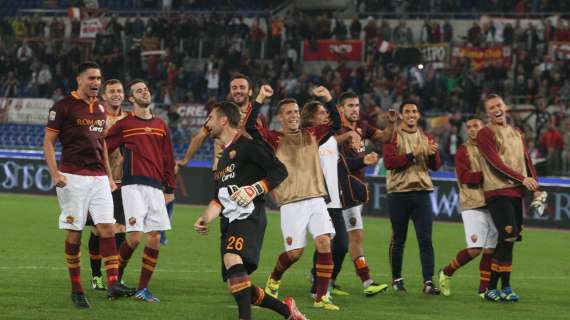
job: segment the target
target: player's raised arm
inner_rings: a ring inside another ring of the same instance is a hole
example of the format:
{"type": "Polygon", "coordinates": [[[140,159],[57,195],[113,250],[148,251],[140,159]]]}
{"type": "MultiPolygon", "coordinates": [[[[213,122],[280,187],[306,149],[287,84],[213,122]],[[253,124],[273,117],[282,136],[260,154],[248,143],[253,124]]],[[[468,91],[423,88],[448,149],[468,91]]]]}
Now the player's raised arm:
{"type": "Polygon", "coordinates": [[[193,157],[203,144],[209,134],[209,131],[204,125],[200,130],[195,136],[191,138],[190,144],[184,155],[183,159],[176,161],[176,166],[185,166],[193,157]]]}
{"type": "Polygon", "coordinates": [[[323,86],[319,86],[313,90],[312,94],[317,98],[323,101],[329,114],[330,118],[330,123],[328,124],[321,125],[311,128],[315,134],[320,145],[324,143],[341,128],[341,123],[340,114],[338,113],[336,101],[334,100],[332,95],[328,89],[323,86]]]}
{"type": "Polygon", "coordinates": [[[397,110],[390,108],[386,116],[387,120],[387,127],[382,130],[376,129],[370,139],[374,141],[385,143],[389,143],[394,133],[394,129],[397,121],[398,115],[397,110]]]}

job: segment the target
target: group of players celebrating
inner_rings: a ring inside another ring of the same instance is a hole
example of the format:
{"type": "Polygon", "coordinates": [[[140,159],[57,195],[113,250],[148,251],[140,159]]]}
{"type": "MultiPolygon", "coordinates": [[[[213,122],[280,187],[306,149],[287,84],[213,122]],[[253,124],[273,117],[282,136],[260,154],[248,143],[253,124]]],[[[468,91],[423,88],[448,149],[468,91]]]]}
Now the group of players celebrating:
{"type": "Polygon", "coordinates": [[[362,169],[379,161],[376,152],[365,153],[364,140],[382,141],[387,177],[388,204],[392,233],[389,250],[393,291],[406,292],[402,274],[403,254],[410,218],[414,223],[419,245],[423,279],[423,294],[449,296],[451,279],[456,270],[482,253],[479,292],[482,299],[498,302],[519,300],[510,283],[514,242],[521,240],[524,188],[534,192],[535,197],[543,196],[538,190],[536,174],[520,133],[506,122],[507,107],[500,96],[488,95],[484,102],[489,121],[485,127],[481,119],[472,118],[467,121],[469,139],[456,153],[456,168],[467,246],[438,274],[439,289],[434,282],[434,249],[432,243],[433,214],[430,197],[433,186],[428,170],[438,170],[441,164],[437,143],[419,128],[420,108],[416,102],[404,101],[397,112],[391,109],[387,114],[387,125],[384,130],[376,129],[360,119],[359,97],[351,92],[341,93],[336,100],[325,86],[316,87],[312,92],[315,99],[300,108],[295,99],[287,98],[277,102],[277,113],[283,129],[278,131],[268,129],[258,116],[261,108],[274,93],[270,86],[262,85],[254,99],[253,88],[247,76],[237,74],[230,83],[230,100],[215,103],[203,128],[193,139],[183,159],[175,162],[167,125],[150,111],[151,95],[144,80],[134,80],[124,87],[127,99],[133,106],[132,112],[124,112],[121,107],[125,96],[120,80],[108,80],[103,84],[101,92],[105,107],[97,101],[102,81],[101,71],[97,63],[87,62],[80,65],[77,75],[78,89],[50,108],[44,143],[45,156],[55,184],[61,209],[59,228],[66,230],[65,253],[71,281],[72,301],[79,308],[90,308],[80,281],[80,235],[86,223],[94,226],[89,243],[94,288],[106,290],[110,299],[132,296],[143,301],[160,302],[147,287],[157,263],[162,232],[171,228],[165,205],[174,201],[175,173],[189,161],[208,137],[215,139],[214,175],[215,193],[207,208],[194,224],[196,232],[207,235],[209,223],[220,217],[222,276],[238,306],[239,319],[251,319],[251,304],[268,308],[288,319],[305,319],[292,298],[278,299],[284,273],[300,258],[306,245],[307,231],[312,235],[315,247],[311,272],[313,307],[332,311],[341,310],[332,300],[332,296],[349,295],[335,282],[345,257],[349,252],[366,297],[387,291],[388,285],[374,281],[364,255],[362,207],[369,197],[362,169]],[[253,285],[249,275],[257,269],[266,226],[265,195],[271,192],[279,207],[284,247],[263,289],[253,285]],[[121,276],[144,234],[146,239],[139,283],[136,289],[125,286],[121,276]],[[61,141],[62,153],[58,168],[55,157],[55,141],[61,141]],[[102,260],[107,275],[105,287],[100,270],[102,260]],[[500,278],[503,290],[496,288],[500,278]]]}

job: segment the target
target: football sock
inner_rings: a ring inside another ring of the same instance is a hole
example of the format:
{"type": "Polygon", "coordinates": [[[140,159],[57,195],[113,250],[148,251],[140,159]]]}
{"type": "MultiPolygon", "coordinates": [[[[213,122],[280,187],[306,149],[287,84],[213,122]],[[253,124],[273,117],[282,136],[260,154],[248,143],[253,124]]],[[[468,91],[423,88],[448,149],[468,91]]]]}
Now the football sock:
{"type": "Polygon", "coordinates": [[[239,319],[251,319],[251,307],[252,297],[251,288],[252,284],[243,264],[238,264],[231,267],[227,270],[227,275],[230,293],[233,295],[236,302],[238,306],[239,314],[239,319]]]}
{"type": "Polygon", "coordinates": [[[473,257],[468,253],[468,249],[464,249],[460,251],[459,251],[456,256],[450,263],[450,264],[443,269],[444,274],[448,276],[452,276],[457,269],[471,261],[474,257],[473,257]]]}
{"type": "Polygon", "coordinates": [[[65,255],[67,263],[67,267],[69,272],[71,283],[71,289],[73,293],[82,293],[83,289],[81,285],[80,276],[80,244],[72,244],[66,241],[65,244],[65,255]]]}
{"type": "Polygon", "coordinates": [[[511,286],[510,283],[510,275],[512,271],[512,264],[514,244],[513,242],[506,242],[505,245],[505,259],[503,263],[502,262],[501,283],[503,289],[504,289],[511,286]]]}
{"type": "Polygon", "coordinates": [[[492,254],[489,254],[483,253],[481,258],[479,267],[480,275],[480,283],[479,292],[485,292],[488,286],[490,280],[491,274],[491,264],[492,254]]]}
{"type": "Polygon", "coordinates": [[[141,273],[137,290],[143,289],[148,287],[148,284],[156,266],[159,253],[159,250],[154,249],[146,246],[143,253],[141,273]]]}
{"type": "Polygon", "coordinates": [[[360,256],[353,261],[355,268],[356,273],[363,283],[368,284],[368,286],[371,282],[370,271],[364,256],[360,256]]]}
{"type": "Polygon", "coordinates": [[[104,266],[106,271],[107,279],[107,285],[111,286],[118,281],[119,258],[117,252],[115,236],[107,238],[100,238],[100,252],[104,266]]]}
{"type": "Polygon", "coordinates": [[[90,233],[89,243],[88,245],[90,257],[90,263],[91,267],[92,277],[98,277],[102,276],[101,269],[101,256],[99,252],[99,236],[92,233],[90,233]]]}
{"type": "Polygon", "coordinates": [[[296,261],[292,261],[289,257],[287,253],[288,252],[283,252],[279,257],[271,275],[272,279],[277,281],[281,280],[283,273],[296,261]]]}
{"type": "Polygon", "coordinates": [[[125,236],[126,236],[124,232],[120,233],[116,233],[115,236],[116,244],[116,248],[120,249],[122,245],[125,240],[125,236]]]}
{"type": "Polygon", "coordinates": [[[124,241],[119,250],[119,279],[122,279],[124,271],[133,253],[135,248],[130,247],[130,246],[127,241],[124,241]]]}
{"type": "Polygon", "coordinates": [[[334,267],[331,252],[321,253],[319,252],[317,256],[316,271],[316,301],[320,303],[322,296],[327,294],[329,283],[332,275],[332,271],[334,267]]]}
{"type": "Polygon", "coordinates": [[[290,312],[288,307],[284,303],[277,299],[265,294],[264,290],[253,285],[251,287],[251,298],[252,304],[256,305],[261,307],[270,309],[282,315],[286,318],[290,317],[290,312]]]}

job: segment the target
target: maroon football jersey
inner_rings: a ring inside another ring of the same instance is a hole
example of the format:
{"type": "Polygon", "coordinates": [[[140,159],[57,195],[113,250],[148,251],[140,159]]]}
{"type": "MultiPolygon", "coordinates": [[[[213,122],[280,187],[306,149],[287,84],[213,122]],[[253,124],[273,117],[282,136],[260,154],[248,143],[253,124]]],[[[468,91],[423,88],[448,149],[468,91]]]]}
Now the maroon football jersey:
{"type": "Polygon", "coordinates": [[[137,184],[147,185],[153,187],[163,190],[170,194],[175,188],[174,169],[175,165],[171,140],[169,131],[167,126],[160,118],[156,117],[149,119],[143,119],[131,114],[126,117],[118,121],[110,128],[106,138],[108,144],[109,152],[112,152],[119,147],[124,157],[122,185],[137,184]]]}
{"type": "MultiPolygon", "coordinates": [[[[369,125],[366,121],[360,120],[357,124],[354,131],[360,135],[361,139],[361,144],[355,145],[350,141],[345,141],[340,148],[340,152],[347,158],[363,158],[365,155],[365,147],[364,140],[372,138],[378,129],[373,127],[369,125]]],[[[352,130],[351,127],[343,126],[337,134],[342,134],[352,130]]],[[[364,178],[364,171],[363,169],[356,172],[351,172],[360,178],[364,178]]]]}
{"type": "Polygon", "coordinates": [[[103,153],[104,133],[106,118],[106,114],[103,106],[94,98],[90,104],[81,99],[75,90],[68,96],[54,104],[49,112],[46,130],[58,133],[58,138],[62,146],[62,152],[59,169],[62,172],[74,174],[94,176],[106,175],[103,153]]]}

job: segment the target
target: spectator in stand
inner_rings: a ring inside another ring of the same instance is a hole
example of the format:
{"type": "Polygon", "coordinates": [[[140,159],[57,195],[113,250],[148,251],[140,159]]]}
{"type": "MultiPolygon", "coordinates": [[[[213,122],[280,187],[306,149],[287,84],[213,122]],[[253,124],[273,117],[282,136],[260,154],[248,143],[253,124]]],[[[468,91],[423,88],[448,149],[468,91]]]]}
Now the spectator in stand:
{"type": "Polygon", "coordinates": [[[208,98],[216,98],[218,97],[220,77],[218,69],[214,68],[210,69],[209,69],[205,77],[207,81],[207,84],[208,98]]]}
{"type": "Polygon", "coordinates": [[[360,35],[362,30],[362,26],[359,19],[356,16],[352,21],[350,25],[350,34],[352,39],[360,39],[360,35]]]}
{"type": "Polygon", "coordinates": [[[392,37],[393,41],[397,44],[410,44],[413,42],[413,38],[411,28],[408,27],[405,20],[400,20],[398,26],[394,28],[392,37]]]}
{"type": "Polygon", "coordinates": [[[559,174],[560,168],[560,159],[562,150],[564,147],[564,141],[560,132],[552,119],[552,120],[548,122],[546,131],[545,131],[540,140],[540,145],[546,150],[547,158],[547,171],[549,175],[559,174]]]}
{"type": "Polygon", "coordinates": [[[448,18],[446,18],[443,27],[443,41],[448,43],[452,41],[454,36],[453,27],[450,22],[448,18]]]}
{"type": "Polygon", "coordinates": [[[480,46],[481,42],[482,31],[477,21],[474,21],[472,27],[468,30],[467,35],[467,40],[471,45],[476,47],[480,46]]]}
{"type": "Polygon", "coordinates": [[[432,25],[431,32],[431,43],[438,43],[442,42],[442,37],[441,28],[438,22],[434,21],[432,25]]]}
{"type": "Polygon", "coordinates": [[[347,38],[347,35],[348,31],[343,19],[339,19],[338,16],[335,20],[335,25],[333,31],[334,38],[339,40],[343,40],[347,38]]]}
{"type": "Polygon", "coordinates": [[[431,43],[432,41],[432,26],[429,19],[426,19],[423,24],[420,31],[419,42],[422,43],[431,43]]]}
{"type": "Polygon", "coordinates": [[[38,93],[40,97],[45,97],[47,98],[52,91],[51,92],[52,79],[53,79],[49,66],[46,64],[44,64],[38,74],[37,80],[38,88],[38,93]]]}
{"type": "Polygon", "coordinates": [[[570,174],[570,118],[566,118],[563,125],[564,127],[562,156],[562,159],[561,174],[566,176],[570,174]]]}

